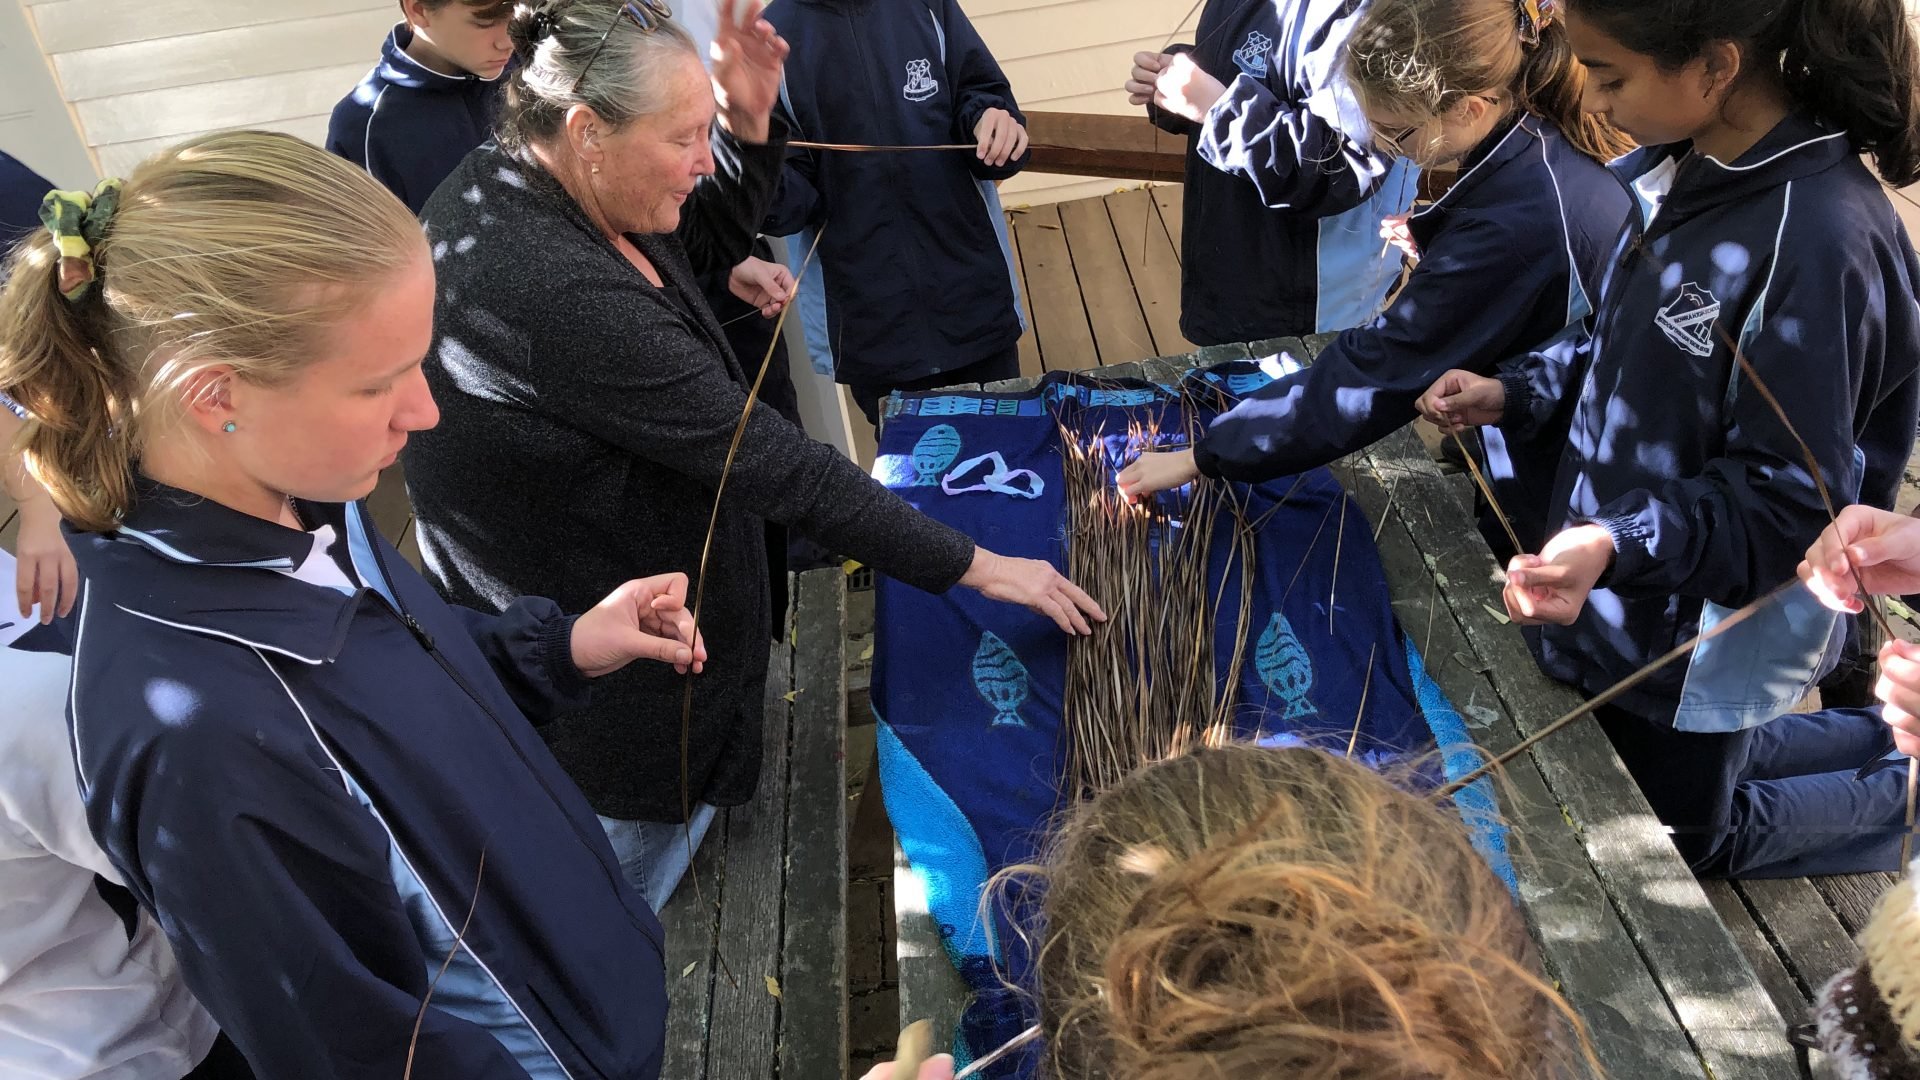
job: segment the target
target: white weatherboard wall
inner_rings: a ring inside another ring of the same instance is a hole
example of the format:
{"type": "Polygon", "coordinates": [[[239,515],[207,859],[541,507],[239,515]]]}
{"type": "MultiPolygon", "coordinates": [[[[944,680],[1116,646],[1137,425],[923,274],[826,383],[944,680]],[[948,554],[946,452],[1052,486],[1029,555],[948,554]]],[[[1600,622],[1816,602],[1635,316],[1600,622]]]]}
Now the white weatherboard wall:
{"type": "Polygon", "coordinates": [[[96,170],[46,59],[39,49],[24,11],[12,0],[0,0],[0,148],[59,186],[71,189],[91,186],[96,170]]]}
{"type": "MultiPolygon", "coordinates": [[[[319,142],[332,106],[372,66],[385,33],[399,15],[395,0],[0,0],[0,90],[13,102],[15,72],[32,71],[35,34],[51,68],[101,172],[121,175],[146,155],[190,135],[232,126],[268,127],[319,142]],[[22,5],[33,32],[17,22],[22,5]]],[[[1023,106],[1029,110],[1134,114],[1120,90],[1135,52],[1160,47],[1190,7],[1190,0],[962,0],[972,21],[1003,64],[1023,106]]],[[[9,106],[0,104],[0,144],[29,162],[40,160],[63,183],[79,183],[70,122],[59,116],[59,100],[42,84],[31,131],[7,129],[9,106]]],[[[1047,202],[1112,191],[1115,181],[1036,175],[1016,177],[1003,188],[1009,204],[1047,202]]]]}
{"type": "Polygon", "coordinates": [[[394,0],[24,0],[26,12],[103,173],[122,175],[145,156],[190,135],[239,125],[283,131],[320,142],[332,107],[376,61],[381,40],[399,14],[394,0]]]}

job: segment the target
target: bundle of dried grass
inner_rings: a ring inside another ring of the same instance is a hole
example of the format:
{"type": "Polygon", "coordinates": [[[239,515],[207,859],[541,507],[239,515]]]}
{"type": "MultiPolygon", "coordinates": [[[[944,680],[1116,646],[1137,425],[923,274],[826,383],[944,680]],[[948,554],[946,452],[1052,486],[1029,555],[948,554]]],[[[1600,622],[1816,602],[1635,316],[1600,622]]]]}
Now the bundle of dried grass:
{"type": "Polygon", "coordinates": [[[1235,689],[1246,654],[1257,522],[1248,520],[1244,491],[1206,478],[1147,502],[1132,505],[1117,491],[1115,474],[1141,452],[1195,439],[1201,431],[1196,390],[1186,390],[1153,421],[1130,423],[1124,431],[1082,428],[1063,418],[1060,422],[1068,512],[1068,576],[1102,599],[1110,618],[1070,644],[1063,713],[1068,765],[1064,794],[1083,798],[1108,787],[1142,764],[1168,758],[1199,745],[1220,746],[1232,739],[1235,689]],[[1236,643],[1224,672],[1218,672],[1214,632],[1224,599],[1238,581],[1236,643]],[[1209,588],[1209,566],[1219,528],[1231,529],[1226,569],[1217,588],[1209,588]]]}

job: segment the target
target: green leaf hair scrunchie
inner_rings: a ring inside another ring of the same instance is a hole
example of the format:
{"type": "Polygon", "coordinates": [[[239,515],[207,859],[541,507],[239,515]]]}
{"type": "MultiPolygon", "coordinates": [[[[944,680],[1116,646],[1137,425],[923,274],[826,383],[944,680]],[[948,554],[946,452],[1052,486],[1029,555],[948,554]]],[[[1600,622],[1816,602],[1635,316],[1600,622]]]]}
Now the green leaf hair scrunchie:
{"type": "Polygon", "coordinates": [[[98,275],[92,251],[102,240],[119,206],[122,183],[118,178],[100,181],[93,192],[53,190],[44,198],[39,213],[40,220],[54,238],[60,255],[59,282],[62,294],[70,302],[84,298],[98,275]]]}

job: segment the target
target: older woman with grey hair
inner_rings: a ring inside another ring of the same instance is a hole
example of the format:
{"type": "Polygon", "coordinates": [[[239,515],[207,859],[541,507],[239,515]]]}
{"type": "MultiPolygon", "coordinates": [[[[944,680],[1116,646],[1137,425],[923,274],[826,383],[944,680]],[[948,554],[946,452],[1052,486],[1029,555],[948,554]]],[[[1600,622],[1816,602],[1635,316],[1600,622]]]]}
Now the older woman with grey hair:
{"type": "MultiPolygon", "coordinates": [[[[736,264],[747,251],[779,177],[787,133],[772,115],[787,47],[751,1],[715,37],[711,81],[688,37],[658,1],[565,0],[516,8],[511,29],[518,56],[498,140],[473,152],[424,207],[439,274],[437,336],[427,368],[444,420],[409,443],[405,460],[427,572],[453,602],[492,610],[527,592],[586,607],[637,572],[697,571],[734,427],[746,406],[747,379],[722,332],[695,283],[696,272],[736,264]]],[[[1042,613],[1069,633],[1086,633],[1101,609],[1047,562],[1001,557],[914,511],[837,452],[755,403],[728,480],[713,536],[701,626],[712,658],[695,684],[692,721],[683,746],[681,681],[638,669],[603,680],[592,705],[545,728],[548,743],[603,818],[627,876],[657,909],[670,895],[716,808],[745,803],[757,784],[769,637],[762,521],[773,519],[912,585],[938,593],[959,584],[1042,613]]]]}

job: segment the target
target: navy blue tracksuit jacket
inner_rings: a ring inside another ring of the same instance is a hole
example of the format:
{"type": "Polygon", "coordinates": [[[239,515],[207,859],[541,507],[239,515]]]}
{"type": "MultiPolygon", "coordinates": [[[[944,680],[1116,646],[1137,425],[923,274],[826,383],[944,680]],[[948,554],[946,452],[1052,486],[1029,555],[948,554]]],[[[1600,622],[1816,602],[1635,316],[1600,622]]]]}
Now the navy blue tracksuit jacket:
{"type": "MultiPolygon", "coordinates": [[[[1643,148],[1615,164],[1625,179],[1644,185],[1670,162],[1677,168],[1664,204],[1646,227],[1637,211],[1616,247],[1590,332],[1529,356],[1506,372],[1505,429],[1522,435],[1564,413],[1571,424],[1548,519],[1551,528],[1598,522],[1613,535],[1616,559],[1573,626],[1541,628],[1535,645],[1544,670],[1592,695],[1794,576],[1799,559],[1829,521],[1795,439],[1736,365],[1728,341],[1734,339],[1810,446],[1834,500],[1891,508],[1920,418],[1920,309],[1915,308],[1920,263],[1882,188],[1839,133],[1795,114],[1734,162],[1724,163],[1680,145],[1643,148]]],[[[1802,590],[1792,590],[1696,653],[1688,665],[1671,665],[1615,701],[1633,715],[1689,731],[1733,731],[1762,723],[1793,705],[1836,658],[1836,620],[1802,590]]]]}
{"type": "MultiPolygon", "coordinates": [[[[1023,333],[1005,253],[995,226],[997,207],[980,185],[1016,174],[1026,164],[1026,154],[997,169],[986,166],[971,152],[858,153],[794,150],[789,156],[779,196],[763,230],[775,236],[825,226],[817,257],[824,277],[829,339],[840,383],[891,386],[1005,355],[1023,333]]],[[[1006,77],[955,0],[774,0],[765,16],[793,46],[786,64],[784,96],[799,140],[874,145],[936,145],[974,142],[974,127],[989,108],[1004,109],[1025,124],[1006,77]]]]}
{"type": "Polygon", "coordinates": [[[546,600],[524,599],[497,616],[447,606],[374,530],[362,506],[295,503],[307,526],[332,526],[362,587],[348,593],[286,575],[313,553],[315,536],[150,483],[116,533],[70,535],[85,585],[78,610],[70,725],[92,833],[169,937],[189,986],[263,1078],[401,1077],[428,982],[451,954],[419,1033],[412,1075],[420,1080],[655,1080],[662,1064],[666,1005],[660,923],[624,880],[598,819],[530,724],[583,705],[588,684],[570,660],[571,619],[546,600]]]}
{"type": "Polygon", "coordinates": [[[489,81],[471,75],[447,76],[418,63],[404,51],[413,38],[408,24],[398,24],[382,45],[381,60],[332,111],[324,148],[361,166],[418,214],[429,196],[472,150],[488,140],[499,110],[505,75],[489,81]]]}
{"type": "MultiPolygon", "coordinates": [[[[1446,370],[1457,367],[1490,374],[1498,363],[1578,325],[1591,312],[1610,250],[1630,207],[1627,191],[1606,168],[1573,148],[1550,122],[1528,115],[1493,133],[1463,161],[1458,179],[1444,195],[1409,218],[1409,227],[1423,256],[1393,304],[1370,324],[1341,333],[1308,367],[1256,392],[1216,419],[1194,449],[1202,473],[1238,481],[1259,481],[1306,471],[1369,445],[1415,419],[1414,401],[1446,370]]],[[[1485,433],[1490,478],[1524,545],[1538,551],[1564,431],[1549,427],[1516,444],[1492,428],[1485,433]]],[[[1485,531],[1497,550],[1510,545],[1497,525],[1485,531]]]]}
{"type": "Polygon", "coordinates": [[[1336,76],[1346,41],[1361,13],[1363,0],[1211,0],[1202,13],[1194,46],[1175,46],[1173,51],[1191,51],[1199,67],[1226,85],[1226,93],[1196,125],[1149,107],[1149,115],[1166,130],[1190,136],[1185,175],[1182,253],[1182,332],[1192,343],[1208,345],[1348,329],[1372,321],[1400,265],[1381,256],[1380,218],[1406,211],[1417,192],[1417,167],[1371,148],[1371,129],[1347,85],[1336,76]]]}

